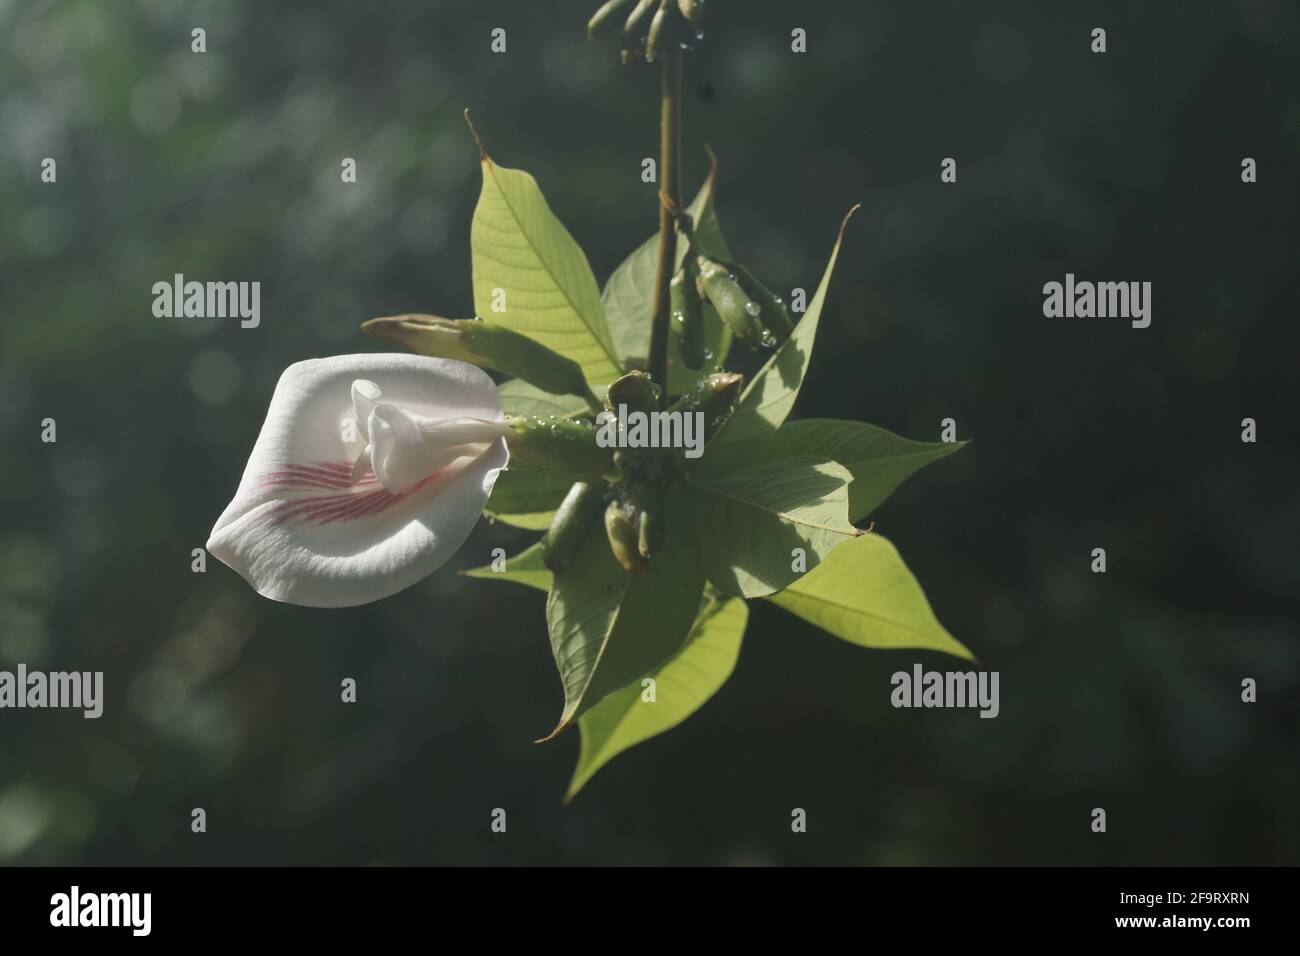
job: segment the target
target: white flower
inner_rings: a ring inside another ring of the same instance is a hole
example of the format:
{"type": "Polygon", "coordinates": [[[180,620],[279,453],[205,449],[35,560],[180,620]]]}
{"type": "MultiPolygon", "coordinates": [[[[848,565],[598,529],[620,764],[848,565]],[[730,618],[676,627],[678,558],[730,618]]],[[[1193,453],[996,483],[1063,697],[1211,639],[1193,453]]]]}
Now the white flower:
{"type": "Polygon", "coordinates": [[[264,423],[235,496],[215,524],[207,550],[245,577],[258,593],[275,600],[315,607],[351,606],[378,600],[412,585],[443,565],[469,536],[509,455],[504,438],[506,429],[495,384],[480,368],[458,361],[406,354],[365,354],[304,361],[290,366],[279,379],[264,423]]]}

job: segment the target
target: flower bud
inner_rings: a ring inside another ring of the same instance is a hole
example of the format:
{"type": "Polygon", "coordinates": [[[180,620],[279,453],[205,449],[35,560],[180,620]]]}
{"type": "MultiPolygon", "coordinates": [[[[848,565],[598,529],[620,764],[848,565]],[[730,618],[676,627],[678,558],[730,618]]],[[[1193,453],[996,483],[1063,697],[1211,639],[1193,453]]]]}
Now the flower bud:
{"type": "MultiPolygon", "coordinates": [[[[693,276],[688,275],[688,266],[684,266],[673,278],[670,283],[671,311],[679,331],[679,350],[684,365],[690,369],[699,369],[704,363],[704,325],[701,300],[693,276]]],[[[691,273],[697,270],[689,269],[691,273]]]]}
{"type": "Polygon", "coordinates": [[[653,61],[665,45],[672,42],[670,7],[664,2],[655,13],[647,35],[645,56],[648,62],[653,61]]]}
{"type": "Polygon", "coordinates": [[[596,426],[587,421],[568,419],[512,416],[506,419],[510,429],[506,435],[512,468],[520,470],[542,470],[574,479],[599,479],[612,468],[611,450],[598,446],[596,426]]]}
{"type": "Polygon", "coordinates": [[[637,549],[641,556],[647,559],[651,557],[662,547],[666,531],[666,521],[664,513],[663,498],[660,486],[653,482],[641,482],[627,486],[623,497],[636,515],[637,541],[637,549]]]}
{"type": "Polygon", "coordinates": [[[621,566],[630,573],[637,573],[645,569],[648,560],[639,552],[638,537],[639,514],[622,501],[615,499],[609,503],[604,516],[605,527],[612,553],[621,566]]]}
{"type": "Polygon", "coordinates": [[[661,0],[638,0],[637,4],[626,19],[623,30],[624,35],[635,35],[644,23],[651,10],[661,0]]]}
{"type": "Polygon", "coordinates": [[[743,375],[735,372],[719,372],[703,377],[675,402],[669,411],[691,413],[698,411],[704,413],[706,425],[706,435],[710,424],[730,414],[740,393],[740,387],[743,381],[743,375]]]}
{"type": "Polygon", "coordinates": [[[640,371],[633,371],[625,374],[611,383],[608,387],[604,404],[608,411],[617,412],[619,405],[626,405],[630,411],[650,412],[658,409],[661,393],[648,374],[640,371]]]}
{"type": "Polygon", "coordinates": [[[409,314],[372,319],[362,324],[362,329],[374,335],[395,340],[420,354],[454,359],[487,368],[492,368],[523,380],[549,393],[579,395],[594,406],[595,402],[578,364],[528,337],[503,326],[477,319],[451,320],[430,315],[409,314]]]}
{"type": "Polygon", "coordinates": [[[700,255],[698,261],[700,271],[699,286],[702,295],[708,299],[723,320],[741,340],[754,347],[762,345],[764,327],[759,319],[762,310],[760,305],[752,300],[737,281],[736,276],[720,263],[700,255]]]}
{"type": "Polygon", "coordinates": [[[550,526],[542,539],[544,564],[554,573],[559,573],[573,566],[579,549],[601,509],[605,487],[603,482],[578,482],[573,485],[557,510],[550,526]]]}
{"type": "Polygon", "coordinates": [[[704,0],[677,0],[678,7],[683,17],[692,24],[698,26],[703,14],[704,0]]]}
{"type": "Polygon", "coordinates": [[[770,347],[784,342],[793,330],[793,323],[784,302],[759,281],[746,267],[732,263],[727,263],[737,277],[742,288],[760,308],[759,318],[764,328],[760,343],[770,347]]]}
{"type": "Polygon", "coordinates": [[[607,0],[589,20],[588,29],[589,38],[593,39],[612,32],[617,23],[617,15],[633,1],[631,0],[607,0]]]}

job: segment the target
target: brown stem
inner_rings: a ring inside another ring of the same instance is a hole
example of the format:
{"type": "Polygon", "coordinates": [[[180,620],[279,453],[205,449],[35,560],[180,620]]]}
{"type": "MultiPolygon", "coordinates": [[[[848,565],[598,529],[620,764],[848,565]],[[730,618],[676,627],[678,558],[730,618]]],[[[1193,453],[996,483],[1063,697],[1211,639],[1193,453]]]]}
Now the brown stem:
{"type": "Polygon", "coordinates": [[[674,47],[662,53],[661,146],[659,169],[661,191],[658,259],[650,340],[648,370],[652,379],[661,389],[661,402],[666,405],[668,398],[668,334],[670,315],[670,282],[675,269],[677,240],[675,220],[671,209],[681,206],[680,126],[681,108],[681,52],[674,47]]]}

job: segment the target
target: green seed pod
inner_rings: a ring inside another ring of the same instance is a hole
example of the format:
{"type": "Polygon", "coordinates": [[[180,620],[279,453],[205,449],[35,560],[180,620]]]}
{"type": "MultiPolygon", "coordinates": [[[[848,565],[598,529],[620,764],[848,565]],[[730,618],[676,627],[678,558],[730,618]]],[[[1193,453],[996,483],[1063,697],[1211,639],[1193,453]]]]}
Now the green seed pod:
{"type": "Polygon", "coordinates": [[[643,38],[639,38],[635,34],[623,33],[620,40],[620,60],[622,65],[627,65],[641,58],[643,38]]]}
{"type": "Polygon", "coordinates": [[[619,564],[630,573],[637,573],[645,569],[648,563],[638,548],[638,515],[632,511],[622,502],[616,499],[610,502],[605,512],[604,520],[607,535],[612,552],[619,564]]]}
{"type": "Polygon", "coordinates": [[[633,371],[625,374],[610,384],[607,390],[604,405],[607,410],[617,412],[619,405],[626,405],[630,411],[652,411],[658,408],[661,393],[648,374],[638,371],[633,371]]]}
{"type": "Polygon", "coordinates": [[[638,550],[642,557],[649,559],[662,547],[666,531],[666,518],[664,513],[663,496],[659,484],[652,482],[645,482],[628,486],[624,493],[625,499],[636,513],[637,543],[638,550]]]}
{"type": "Polygon", "coordinates": [[[647,35],[645,56],[648,62],[653,61],[666,43],[670,43],[672,39],[670,12],[668,3],[662,3],[653,18],[647,35]]]}
{"type": "Polygon", "coordinates": [[[784,302],[776,296],[745,267],[732,263],[726,263],[737,277],[740,285],[753,301],[759,303],[760,311],[759,318],[764,327],[762,344],[772,346],[784,342],[793,330],[793,323],[784,302]]]}
{"type": "Polygon", "coordinates": [[[703,14],[704,0],[677,0],[678,7],[683,17],[688,21],[694,25],[698,25],[703,14]]]}
{"type": "Polygon", "coordinates": [[[363,330],[380,337],[392,339],[420,354],[453,359],[504,372],[554,394],[573,394],[581,396],[594,406],[595,402],[578,364],[530,338],[503,326],[476,319],[452,320],[430,315],[408,314],[369,320],[361,325],[363,330]]]}
{"type": "Polygon", "coordinates": [[[743,381],[743,374],[732,372],[711,373],[703,378],[673,404],[669,411],[689,413],[699,411],[704,413],[706,423],[730,412],[740,392],[740,387],[743,381]]]}
{"type": "Polygon", "coordinates": [[[573,485],[557,510],[550,526],[542,539],[544,564],[554,573],[559,573],[573,566],[578,550],[600,511],[603,501],[604,484],[600,482],[578,482],[573,485]]]}
{"type": "Polygon", "coordinates": [[[511,416],[506,419],[511,431],[506,437],[509,448],[512,469],[546,471],[576,480],[602,478],[612,467],[611,449],[601,447],[597,442],[597,427],[589,421],[567,419],[511,416]]]}
{"type": "Polygon", "coordinates": [[[617,24],[617,15],[633,1],[631,0],[607,0],[589,20],[588,29],[589,38],[594,39],[612,32],[617,24]]]}
{"type": "Polygon", "coordinates": [[[689,266],[684,266],[673,278],[670,283],[671,311],[679,329],[679,348],[683,364],[690,369],[699,369],[704,363],[704,325],[701,302],[694,277],[688,274],[689,266]]]}
{"type": "Polygon", "coordinates": [[[702,293],[714,307],[718,314],[741,340],[754,347],[762,345],[763,324],[759,321],[761,306],[749,297],[731,272],[720,263],[699,255],[698,262],[700,273],[699,285],[702,293]]]}
{"type": "Polygon", "coordinates": [[[623,30],[625,35],[636,35],[651,10],[661,0],[639,0],[627,18],[623,30]]]}

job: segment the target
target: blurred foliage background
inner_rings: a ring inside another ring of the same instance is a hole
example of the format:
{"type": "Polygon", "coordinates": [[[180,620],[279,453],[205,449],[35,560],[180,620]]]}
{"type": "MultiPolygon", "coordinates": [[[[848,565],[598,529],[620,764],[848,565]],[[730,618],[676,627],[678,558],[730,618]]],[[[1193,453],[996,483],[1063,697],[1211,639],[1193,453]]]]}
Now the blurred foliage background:
{"type": "MultiPolygon", "coordinates": [[[[377,605],[327,612],[268,603],[217,561],[195,575],[190,559],[236,486],[279,371],[299,358],[384,348],[357,331],[362,319],[408,310],[470,315],[468,228],[479,177],[466,106],[498,163],[529,169],[603,277],[656,226],[655,187],[640,182],[640,159],[656,154],[657,70],[619,67],[614,46],[585,41],[585,2],[10,2],[0,3],[0,664],[105,671],[106,713],[0,711],[0,860],[11,863],[753,863],[976,864],[1297,863],[1300,572],[1295,307],[1300,14],[1284,0],[1169,5],[712,0],[702,48],[687,63],[687,190],[705,174],[704,142],[720,156],[719,212],[735,253],[778,289],[814,288],[845,208],[858,201],[798,415],[861,418],[930,441],[950,415],[971,447],[919,474],[878,511],[875,526],[898,544],[948,628],[1001,674],[1002,715],[891,709],[889,675],[918,661],[946,669],[955,659],[857,650],[759,601],[734,679],[686,725],[617,759],[567,808],[559,802],[577,753],[577,733],[537,747],[562,704],[538,593],[442,573],[377,605]],[[1069,271],[1084,279],[1153,281],[1153,324],[1043,318],[1040,288],[1069,271]],[[262,282],[262,323],[153,318],[151,286],[174,276],[262,282]],[[488,832],[492,808],[508,810],[508,836],[488,832]],[[1092,27],[1107,28],[1109,53],[1088,52],[1092,27]],[[1107,548],[1109,573],[1089,573],[1091,548],[1107,548]],[[958,158],[959,184],[938,181],[945,156],[958,158]],[[1240,182],[1241,157],[1258,159],[1259,183],[1240,182]],[[1107,808],[1109,833],[1089,832],[1091,808],[1107,808]],[[208,834],[190,833],[190,808],[207,809],[208,834]],[[1259,420],[1259,443],[1239,441],[1244,416],[1259,420]],[[358,183],[340,184],[341,158],[357,159],[358,183]],[[359,702],[340,704],[342,678],[357,678],[359,702]],[[791,808],[808,810],[808,833],[790,833],[791,808]],[[58,184],[39,182],[44,156],[57,158],[58,184]],[[58,444],[39,442],[42,418],[57,419],[58,444]],[[807,29],[808,53],[790,53],[791,28],[807,29]],[[1259,681],[1259,703],[1240,702],[1243,677],[1259,681]],[[507,53],[490,53],[490,30],[507,29],[507,53]],[[207,29],[207,54],[189,51],[195,26],[207,29]]],[[[466,568],[531,536],[484,521],[457,560],[466,568]]]]}

